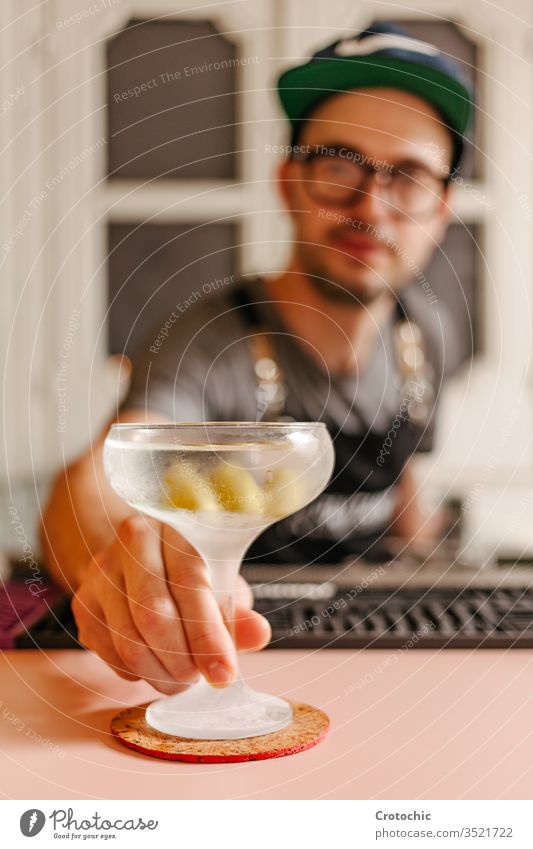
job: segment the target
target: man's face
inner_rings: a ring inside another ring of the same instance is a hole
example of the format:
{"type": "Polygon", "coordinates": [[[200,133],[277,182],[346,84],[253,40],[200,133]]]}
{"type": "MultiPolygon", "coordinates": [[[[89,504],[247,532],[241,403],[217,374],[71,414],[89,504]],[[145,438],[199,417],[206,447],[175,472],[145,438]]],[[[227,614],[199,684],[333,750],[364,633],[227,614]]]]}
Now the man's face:
{"type": "Polygon", "coordinates": [[[304,152],[336,148],[347,151],[336,161],[328,154],[319,164],[299,161],[285,162],[280,171],[280,186],[294,222],[296,259],[303,272],[313,276],[316,284],[330,297],[369,303],[384,292],[398,289],[412,278],[413,272],[423,268],[444,233],[448,217],[448,188],[433,178],[442,178],[449,169],[452,151],[451,136],[434,109],[421,98],[396,89],[368,88],[333,96],[316,108],[302,129],[299,144],[304,152]],[[431,185],[429,204],[422,213],[406,213],[388,192],[387,175],[398,164],[403,174],[414,177],[416,184],[431,185]],[[349,198],[338,202],[335,185],[350,186],[349,159],[383,168],[381,176],[373,177],[349,198]],[[328,181],[319,185],[315,178],[325,173],[328,181]]]}

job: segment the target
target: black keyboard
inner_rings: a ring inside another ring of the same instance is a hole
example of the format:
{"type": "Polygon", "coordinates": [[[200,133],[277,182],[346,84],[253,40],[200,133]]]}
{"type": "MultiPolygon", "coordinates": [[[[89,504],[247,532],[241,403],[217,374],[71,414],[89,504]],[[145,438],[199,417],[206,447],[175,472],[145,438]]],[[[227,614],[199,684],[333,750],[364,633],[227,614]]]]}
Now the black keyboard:
{"type": "Polygon", "coordinates": [[[255,586],[255,608],[269,620],[272,628],[271,648],[334,648],[339,649],[370,648],[533,648],[533,588],[449,588],[437,587],[410,589],[367,589],[357,593],[346,588],[340,589],[333,584],[318,584],[286,583],[255,586]]]}

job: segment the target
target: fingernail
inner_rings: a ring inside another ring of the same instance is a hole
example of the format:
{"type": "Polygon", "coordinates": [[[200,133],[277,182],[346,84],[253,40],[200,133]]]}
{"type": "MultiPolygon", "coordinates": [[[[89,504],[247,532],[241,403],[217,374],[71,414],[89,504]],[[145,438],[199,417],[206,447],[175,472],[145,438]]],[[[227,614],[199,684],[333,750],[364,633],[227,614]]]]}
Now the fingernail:
{"type": "Polygon", "coordinates": [[[207,666],[206,677],[209,683],[213,686],[223,687],[233,682],[236,676],[236,672],[233,668],[229,667],[222,663],[218,662],[212,662],[207,666]]]}

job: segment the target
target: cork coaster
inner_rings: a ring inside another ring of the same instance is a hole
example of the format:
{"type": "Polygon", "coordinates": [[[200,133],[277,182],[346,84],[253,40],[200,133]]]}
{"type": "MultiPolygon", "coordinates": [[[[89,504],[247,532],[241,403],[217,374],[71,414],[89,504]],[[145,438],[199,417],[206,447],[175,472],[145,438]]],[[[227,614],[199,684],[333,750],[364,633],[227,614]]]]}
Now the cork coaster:
{"type": "Polygon", "coordinates": [[[150,727],[145,721],[145,711],[148,703],[123,710],[114,716],[111,722],[112,733],[126,746],[141,753],[159,758],[199,763],[232,763],[268,759],[291,755],[314,746],[326,735],[329,725],[329,718],[324,712],[308,704],[290,701],[293,711],[293,720],[286,728],[271,734],[235,740],[196,740],[164,734],[150,727]]]}

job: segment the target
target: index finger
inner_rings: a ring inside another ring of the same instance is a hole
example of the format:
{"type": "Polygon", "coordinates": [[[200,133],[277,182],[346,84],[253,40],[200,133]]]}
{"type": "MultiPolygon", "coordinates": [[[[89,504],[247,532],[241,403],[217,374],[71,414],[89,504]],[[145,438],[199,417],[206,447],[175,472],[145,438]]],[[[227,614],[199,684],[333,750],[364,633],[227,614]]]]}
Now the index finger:
{"type": "Polygon", "coordinates": [[[166,572],[170,591],[178,606],[191,653],[198,668],[205,676],[210,683],[222,685],[230,683],[237,677],[237,661],[235,647],[213,592],[206,566],[195,550],[173,529],[165,527],[163,531],[163,550],[166,572]]]}
{"type": "Polygon", "coordinates": [[[198,679],[198,671],[191,658],[178,610],[170,593],[166,577],[161,549],[160,526],[151,520],[132,517],[122,524],[119,530],[120,543],[119,554],[122,565],[122,573],[129,612],[133,622],[150,652],[144,652],[147,663],[151,655],[183,688],[198,679]]]}

